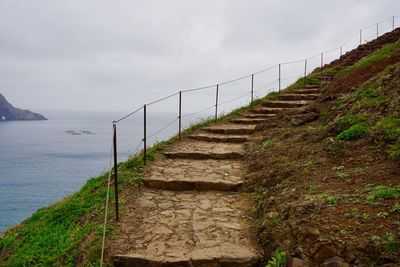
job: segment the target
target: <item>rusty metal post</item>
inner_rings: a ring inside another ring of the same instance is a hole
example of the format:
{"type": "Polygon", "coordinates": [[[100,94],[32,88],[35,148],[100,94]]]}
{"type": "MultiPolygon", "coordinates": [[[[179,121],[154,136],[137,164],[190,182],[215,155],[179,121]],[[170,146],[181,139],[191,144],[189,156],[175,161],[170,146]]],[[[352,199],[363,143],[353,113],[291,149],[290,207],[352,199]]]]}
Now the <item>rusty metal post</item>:
{"type": "Polygon", "coordinates": [[[279,69],[279,79],[278,77],[279,85],[279,93],[281,90],[281,64],[278,65],[279,69]]]}
{"type": "Polygon", "coordinates": [[[179,140],[181,140],[181,136],[182,122],[182,91],[179,91],[179,113],[178,117],[179,121],[179,140]]]}
{"type": "Polygon", "coordinates": [[[143,136],[143,141],[144,145],[143,154],[143,159],[145,166],[147,163],[147,136],[146,138],[147,132],[147,106],[145,105],[143,106],[144,114],[144,126],[143,131],[144,129],[143,136]]]}
{"type": "Polygon", "coordinates": [[[117,140],[116,123],[114,120],[113,125],[113,144],[114,164],[114,178],[115,198],[115,210],[116,220],[118,223],[119,219],[119,213],[118,194],[118,177],[117,168],[118,170],[117,161],[117,140]]]}
{"type": "Polygon", "coordinates": [[[215,112],[215,116],[214,120],[215,118],[215,123],[217,122],[218,114],[218,100],[219,90],[219,86],[217,83],[216,90],[216,97],[215,112]]]}
{"type": "Polygon", "coordinates": [[[304,79],[306,77],[307,73],[307,59],[305,59],[304,70],[304,79]]]}
{"type": "Polygon", "coordinates": [[[254,98],[254,74],[252,74],[251,77],[251,103],[253,102],[254,98]]]}

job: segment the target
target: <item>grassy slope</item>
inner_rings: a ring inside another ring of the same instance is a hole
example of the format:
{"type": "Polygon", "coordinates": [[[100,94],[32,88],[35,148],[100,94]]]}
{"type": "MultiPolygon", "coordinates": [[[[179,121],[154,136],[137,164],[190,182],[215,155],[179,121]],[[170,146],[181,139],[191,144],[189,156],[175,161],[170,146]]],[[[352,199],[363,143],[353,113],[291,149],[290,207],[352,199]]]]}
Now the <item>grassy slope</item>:
{"type": "MultiPolygon", "coordinates": [[[[249,167],[249,188],[259,192],[257,209],[260,238],[267,256],[282,256],[281,251],[317,264],[322,264],[324,256],[331,257],[338,255],[353,263],[357,260],[372,266],[389,263],[400,263],[400,184],[399,178],[400,145],[400,62],[389,66],[354,91],[336,100],[323,102],[316,106],[320,113],[320,117],[317,121],[298,127],[293,127],[284,117],[273,123],[271,128],[261,133],[256,141],[249,145],[247,162],[249,167]]],[[[385,46],[377,51],[361,59],[355,64],[339,71],[335,66],[323,71],[338,77],[352,74],[389,57],[399,49],[400,45],[396,42],[385,46]]]]}
{"type": "MultiPolygon", "coordinates": [[[[0,266],[98,266],[100,257],[102,228],[104,213],[108,172],[98,177],[90,179],[80,191],[46,208],[40,209],[19,225],[11,228],[0,238],[0,266]]],[[[140,178],[143,172],[144,167],[142,155],[132,157],[127,161],[119,164],[119,190],[139,190],[141,185],[140,178]]],[[[178,139],[176,136],[169,140],[158,143],[148,150],[148,160],[154,160],[162,156],[160,152],[178,139]]],[[[248,105],[240,108],[220,117],[218,121],[225,121],[243,111],[250,108],[267,99],[272,99],[277,95],[272,92],[269,96],[259,99],[248,105]]],[[[187,135],[202,127],[214,124],[214,119],[208,119],[197,123],[184,130],[182,135],[187,135]]],[[[109,227],[108,231],[112,231],[113,219],[113,204],[110,202],[109,221],[109,227]]],[[[114,199],[114,191],[110,190],[110,200],[114,199]]]]}

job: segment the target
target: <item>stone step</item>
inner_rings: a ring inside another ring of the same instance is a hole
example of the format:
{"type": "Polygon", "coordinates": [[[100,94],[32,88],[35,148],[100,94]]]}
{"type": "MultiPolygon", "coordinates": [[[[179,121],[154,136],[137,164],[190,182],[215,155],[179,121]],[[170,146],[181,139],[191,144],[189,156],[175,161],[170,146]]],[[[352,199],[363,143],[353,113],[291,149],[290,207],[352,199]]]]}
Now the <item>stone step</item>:
{"type": "Polygon", "coordinates": [[[249,125],[259,124],[264,122],[268,120],[265,118],[234,118],[236,119],[231,119],[230,122],[236,124],[251,124],[249,125]]]}
{"type": "Polygon", "coordinates": [[[258,108],[249,110],[250,113],[255,114],[264,114],[262,115],[269,114],[267,115],[273,114],[275,115],[284,110],[284,108],[275,108],[261,107],[263,108],[258,108]]]}
{"type": "Polygon", "coordinates": [[[187,139],[176,143],[169,148],[164,154],[167,158],[174,159],[236,159],[240,159],[244,156],[243,144],[225,143],[210,142],[200,141],[187,139]]]}
{"type": "Polygon", "coordinates": [[[248,139],[248,135],[236,135],[216,134],[208,132],[200,132],[187,136],[192,139],[197,140],[212,142],[217,142],[236,143],[242,143],[247,141],[248,139]]]}
{"type": "Polygon", "coordinates": [[[332,80],[334,78],[331,76],[319,76],[318,79],[322,82],[328,82],[332,80]]]}
{"type": "Polygon", "coordinates": [[[320,85],[318,84],[308,84],[303,86],[305,87],[303,88],[310,89],[315,89],[313,88],[318,89],[320,88],[320,85]]]}
{"type": "Polygon", "coordinates": [[[317,89],[297,89],[293,91],[292,92],[296,94],[317,94],[321,92],[319,88],[317,89]]]}
{"type": "Polygon", "coordinates": [[[228,124],[218,124],[220,125],[216,125],[208,127],[203,128],[203,130],[207,132],[220,134],[237,135],[245,135],[252,134],[255,130],[255,125],[248,125],[228,124]]]}
{"type": "Polygon", "coordinates": [[[308,100],[314,100],[320,95],[318,94],[298,94],[295,93],[291,94],[284,94],[279,96],[280,99],[288,101],[308,100]]]}
{"type": "Polygon", "coordinates": [[[244,113],[243,112],[242,117],[247,118],[261,118],[268,119],[276,117],[276,114],[258,114],[248,113],[244,113]]]}
{"type": "Polygon", "coordinates": [[[263,103],[263,104],[265,107],[284,108],[291,108],[300,107],[308,104],[309,102],[301,100],[299,101],[268,101],[263,103]]]}
{"type": "Polygon", "coordinates": [[[229,191],[236,191],[243,183],[244,169],[240,161],[236,160],[206,160],[166,159],[153,162],[145,172],[143,179],[143,181],[146,187],[171,190],[206,190],[229,191]]]}
{"type": "Polygon", "coordinates": [[[250,212],[253,204],[250,196],[238,193],[216,192],[201,192],[189,191],[181,192],[160,190],[144,189],[129,199],[130,203],[125,206],[125,211],[118,224],[120,230],[117,235],[110,239],[110,252],[114,265],[118,267],[129,267],[180,266],[184,267],[201,266],[226,266],[243,267],[258,266],[262,258],[262,250],[253,240],[254,235],[251,226],[253,222],[250,212]]]}

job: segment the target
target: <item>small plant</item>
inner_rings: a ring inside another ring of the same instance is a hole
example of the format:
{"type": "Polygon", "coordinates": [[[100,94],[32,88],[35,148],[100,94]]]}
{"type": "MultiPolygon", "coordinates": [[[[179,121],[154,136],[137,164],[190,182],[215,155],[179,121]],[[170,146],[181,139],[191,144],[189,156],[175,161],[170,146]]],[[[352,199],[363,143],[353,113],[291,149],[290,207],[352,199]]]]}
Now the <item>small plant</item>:
{"type": "Polygon", "coordinates": [[[355,170],[356,173],[365,173],[367,171],[368,167],[357,167],[355,170]]]}
{"type": "Polygon", "coordinates": [[[377,217],[384,219],[389,216],[389,213],[387,212],[379,212],[378,214],[377,212],[377,217]]]}
{"type": "Polygon", "coordinates": [[[328,196],[327,195],[326,200],[329,205],[335,205],[337,202],[338,201],[336,197],[334,196],[328,196]]]}
{"type": "Polygon", "coordinates": [[[336,121],[336,123],[340,129],[345,129],[350,127],[356,124],[361,123],[364,119],[357,115],[352,113],[347,113],[343,116],[339,117],[336,121]]]}
{"type": "Polygon", "coordinates": [[[340,166],[336,166],[332,167],[332,170],[341,170],[345,168],[345,166],[341,165],[340,166]]]}
{"type": "Polygon", "coordinates": [[[351,175],[344,171],[338,171],[340,172],[336,172],[336,177],[340,178],[341,179],[347,178],[347,177],[351,175]]]}
{"type": "Polygon", "coordinates": [[[311,157],[307,160],[308,161],[304,163],[303,166],[306,167],[313,165],[319,162],[313,157],[311,157]]]}
{"type": "Polygon", "coordinates": [[[394,212],[400,212],[400,203],[398,203],[394,205],[391,211],[394,212]]]}
{"type": "Polygon", "coordinates": [[[340,232],[341,235],[346,235],[348,233],[347,229],[341,229],[340,232]]]}
{"type": "Polygon", "coordinates": [[[261,146],[263,149],[267,149],[272,146],[275,141],[275,139],[270,139],[263,141],[263,142],[261,146]]]}
{"type": "Polygon", "coordinates": [[[261,195],[256,195],[255,197],[255,201],[258,202],[260,202],[263,198],[263,196],[261,195]]]}
{"type": "Polygon", "coordinates": [[[382,200],[393,198],[400,197],[400,186],[392,187],[390,187],[379,185],[372,188],[371,187],[371,191],[367,196],[367,200],[373,202],[377,201],[382,200]]]}
{"type": "Polygon", "coordinates": [[[266,267],[283,267],[285,266],[288,259],[288,257],[285,252],[284,252],[277,250],[274,255],[272,259],[268,261],[266,267]]]}
{"type": "Polygon", "coordinates": [[[350,127],[349,129],[345,130],[338,135],[336,139],[341,140],[345,141],[357,139],[362,137],[365,136],[368,131],[368,126],[365,124],[359,123],[361,124],[356,124],[350,127]]]}
{"type": "Polygon", "coordinates": [[[400,243],[397,239],[395,235],[392,233],[386,233],[384,237],[384,243],[387,249],[391,251],[396,251],[400,249],[400,243]]]}
{"type": "Polygon", "coordinates": [[[378,243],[383,239],[379,236],[375,235],[371,237],[370,240],[375,243],[378,243]]]}
{"type": "Polygon", "coordinates": [[[314,184],[309,184],[307,187],[307,191],[312,192],[316,190],[318,186],[314,184]]]}

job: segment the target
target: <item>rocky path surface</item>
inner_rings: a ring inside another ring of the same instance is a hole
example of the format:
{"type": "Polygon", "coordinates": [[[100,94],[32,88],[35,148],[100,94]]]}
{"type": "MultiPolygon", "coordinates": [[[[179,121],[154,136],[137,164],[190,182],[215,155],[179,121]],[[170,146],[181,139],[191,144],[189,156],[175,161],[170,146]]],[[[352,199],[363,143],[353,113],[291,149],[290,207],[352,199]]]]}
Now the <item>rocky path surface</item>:
{"type": "Polygon", "coordinates": [[[204,128],[174,144],[165,153],[166,159],[153,162],[146,170],[143,179],[145,187],[126,204],[126,209],[121,217],[119,225],[120,233],[113,246],[115,247],[112,258],[115,266],[201,266],[220,267],[224,266],[243,267],[257,266],[262,259],[262,251],[254,239],[254,234],[252,230],[253,220],[249,214],[254,204],[251,195],[236,191],[244,183],[245,168],[241,160],[244,154],[244,143],[255,130],[257,124],[266,122],[283,110],[303,107],[319,96],[318,86],[309,86],[305,88],[293,91],[289,94],[282,94],[278,101],[268,101],[242,114],[226,123],[221,123],[204,128]]]}

